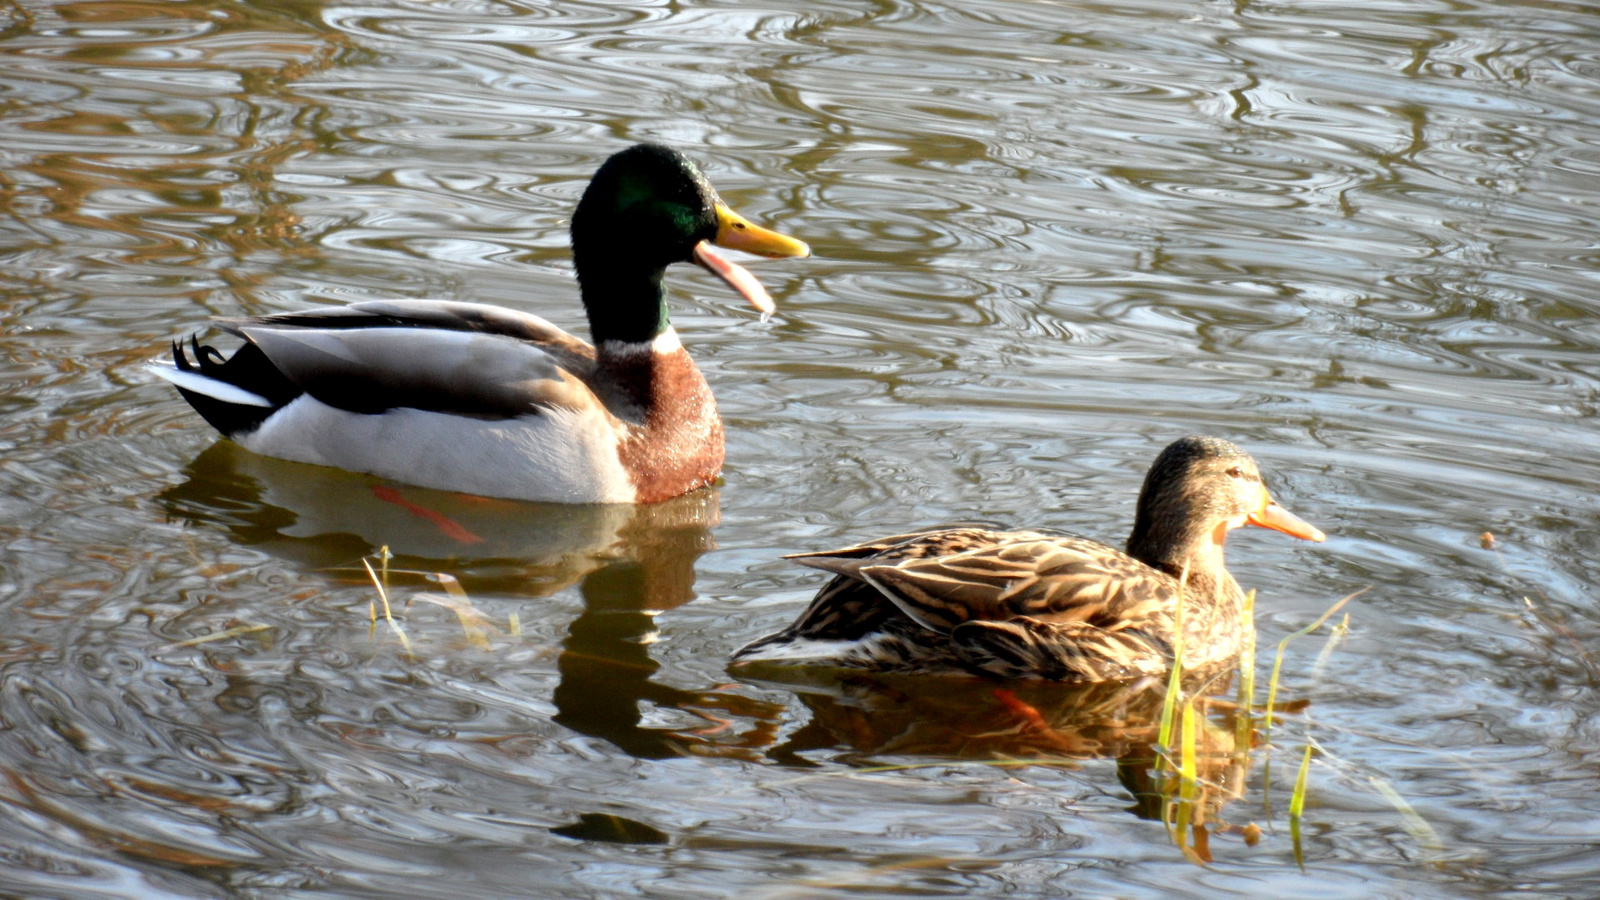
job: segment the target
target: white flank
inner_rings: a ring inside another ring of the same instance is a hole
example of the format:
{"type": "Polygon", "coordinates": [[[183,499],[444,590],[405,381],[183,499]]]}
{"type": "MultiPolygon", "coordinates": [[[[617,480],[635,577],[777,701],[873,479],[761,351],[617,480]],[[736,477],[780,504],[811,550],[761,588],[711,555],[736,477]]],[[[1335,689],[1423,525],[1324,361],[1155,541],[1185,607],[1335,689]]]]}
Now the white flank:
{"type": "Polygon", "coordinates": [[[218,379],[206,376],[194,371],[187,371],[176,368],[172,363],[151,362],[146,367],[160,377],[182,388],[229,404],[267,408],[273,408],[272,402],[259,395],[218,379]]]}
{"type": "Polygon", "coordinates": [[[432,488],[506,498],[563,503],[632,503],[637,494],[617,455],[619,427],[601,411],[547,408],[534,415],[505,420],[483,420],[406,408],[375,415],[350,413],[303,395],[265,420],[259,429],[237,439],[246,448],[263,455],[354,470],[432,488]]]}

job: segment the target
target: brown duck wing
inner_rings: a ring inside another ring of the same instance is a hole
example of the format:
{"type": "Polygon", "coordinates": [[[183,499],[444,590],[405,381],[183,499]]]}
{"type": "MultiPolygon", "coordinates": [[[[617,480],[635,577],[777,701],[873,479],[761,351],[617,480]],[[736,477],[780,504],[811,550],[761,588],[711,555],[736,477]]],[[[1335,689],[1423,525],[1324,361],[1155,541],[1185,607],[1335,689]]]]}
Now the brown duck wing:
{"type": "Polygon", "coordinates": [[[858,570],[866,565],[948,556],[1008,540],[1026,537],[1044,537],[1038,532],[1009,532],[998,529],[990,523],[956,523],[918,531],[885,537],[843,548],[787,555],[782,558],[795,560],[802,565],[859,578],[858,570]]]}
{"type": "Polygon", "coordinates": [[[905,615],[875,587],[841,574],[835,577],[820,591],[800,617],[776,636],[785,640],[801,639],[853,641],[880,630],[890,619],[904,619],[905,615]]]}
{"type": "Polygon", "coordinates": [[[1083,623],[1109,629],[1137,621],[1171,605],[1176,590],[1173,580],[1116,550],[1086,539],[1012,532],[1009,540],[947,556],[920,558],[860,566],[857,575],[880,589],[902,610],[925,627],[944,633],[969,620],[1001,621],[1026,616],[1051,624],[1083,623]]]}
{"type": "Polygon", "coordinates": [[[1055,624],[1025,617],[1003,622],[973,620],[959,625],[948,637],[957,657],[968,667],[1004,678],[1042,678],[1059,681],[1088,682],[1128,679],[1165,672],[1173,651],[1159,629],[1126,628],[1115,631],[1078,622],[1055,624]]]}

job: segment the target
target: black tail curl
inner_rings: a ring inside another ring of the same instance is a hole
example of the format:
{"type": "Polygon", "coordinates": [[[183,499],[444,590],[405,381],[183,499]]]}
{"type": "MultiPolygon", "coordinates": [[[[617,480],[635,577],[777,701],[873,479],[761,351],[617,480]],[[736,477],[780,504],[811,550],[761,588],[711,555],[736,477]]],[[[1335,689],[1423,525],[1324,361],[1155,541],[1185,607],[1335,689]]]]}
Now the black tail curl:
{"type": "Polygon", "coordinates": [[[178,386],[179,393],[211,425],[224,435],[232,437],[253,432],[268,417],[303,393],[268,358],[254,343],[246,343],[230,358],[226,358],[212,346],[200,344],[196,335],[188,340],[195,360],[190,361],[181,340],[172,342],[173,362],[178,369],[221,381],[262,397],[273,405],[266,407],[231,403],[178,386]]]}

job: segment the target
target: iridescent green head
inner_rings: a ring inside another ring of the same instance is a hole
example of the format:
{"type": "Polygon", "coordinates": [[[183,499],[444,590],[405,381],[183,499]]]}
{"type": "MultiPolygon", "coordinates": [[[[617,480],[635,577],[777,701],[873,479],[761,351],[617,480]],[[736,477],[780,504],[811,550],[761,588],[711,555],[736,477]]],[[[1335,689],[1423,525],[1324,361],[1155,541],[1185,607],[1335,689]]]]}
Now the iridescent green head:
{"type": "Polygon", "coordinates": [[[760,309],[770,309],[770,301],[749,273],[712,252],[711,244],[772,257],[807,256],[810,250],[803,242],[754,226],[728,208],[696,165],[683,155],[659,144],[639,144],[611,156],[595,175],[580,202],[570,225],[574,258],[594,341],[647,342],[670,327],[660,280],[667,265],[677,262],[696,262],[715,272],[760,309]]]}

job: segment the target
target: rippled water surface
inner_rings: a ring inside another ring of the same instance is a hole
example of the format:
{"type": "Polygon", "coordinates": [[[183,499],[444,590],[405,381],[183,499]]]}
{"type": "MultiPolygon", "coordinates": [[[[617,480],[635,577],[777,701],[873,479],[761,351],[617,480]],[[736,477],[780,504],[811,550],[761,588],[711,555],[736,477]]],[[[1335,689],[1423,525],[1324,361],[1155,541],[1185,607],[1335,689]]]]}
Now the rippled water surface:
{"type": "Polygon", "coordinates": [[[1600,894],[1597,457],[1600,368],[1600,17],[1589,4],[1552,2],[846,2],[59,2],[0,2],[0,612],[0,888],[20,896],[862,897],[1591,897],[1600,894]],[[367,298],[436,296],[508,304],[582,331],[564,226],[587,177],[610,152],[644,138],[684,147],[744,214],[812,242],[814,259],[752,264],[781,307],[766,323],[692,266],[669,272],[675,323],[716,390],[730,434],[724,485],[656,508],[569,509],[458,497],[253,456],[215,437],[143,364],[213,315],[257,314],[367,298]],[[1196,430],[1234,439],[1258,456],[1282,502],[1331,534],[1322,546],[1255,531],[1231,542],[1234,574],[1259,591],[1261,654],[1351,592],[1347,630],[1330,650],[1326,630],[1289,645],[1282,691],[1310,706],[1284,717],[1216,817],[1263,834],[1214,833],[1207,867],[1189,861],[1136,795],[1125,752],[1147,709],[1048,690],[1028,701],[1086,737],[1075,766],[1035,744],[986,687],[838,682],[789,687],[730,675],[726,655],[793,618],[821,579],[777,557],[961,517],[1058,527],[1119,542],[1147,462],[1166,441],[1196,430]],[[389,586],[406,638],[369,618],[376,595],[359,562],[387,544],[396,555],[389,586]],[[1307,744],[1317,747],[1299,847],[1288,830],[1287,790],[1307,744]]]}

